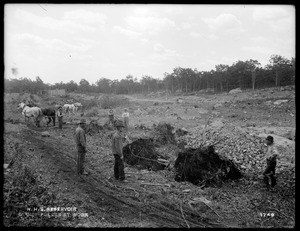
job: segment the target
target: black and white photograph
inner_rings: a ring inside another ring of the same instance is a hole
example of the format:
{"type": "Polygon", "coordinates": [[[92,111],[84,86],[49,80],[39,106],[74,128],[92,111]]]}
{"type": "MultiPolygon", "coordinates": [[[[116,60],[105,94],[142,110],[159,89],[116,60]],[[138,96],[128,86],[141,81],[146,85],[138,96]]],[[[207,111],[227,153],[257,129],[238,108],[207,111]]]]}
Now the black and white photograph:
{"type": "Polygon", "coordinates": [[[296,6],[292,4],[197,4],[161,3],[4,3],[4,18],[3,168],[3,227],[83,228],[295,228],[295,151],[296,129],[295,87],[296,47],[296,6]]]}

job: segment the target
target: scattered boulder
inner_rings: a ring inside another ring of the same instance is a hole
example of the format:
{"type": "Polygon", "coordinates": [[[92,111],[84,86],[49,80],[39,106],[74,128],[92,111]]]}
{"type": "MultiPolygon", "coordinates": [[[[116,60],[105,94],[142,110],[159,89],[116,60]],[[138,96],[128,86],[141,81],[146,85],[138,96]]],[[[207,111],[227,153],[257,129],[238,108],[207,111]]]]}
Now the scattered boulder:
{"type": "Polygon", "coordinates": [[[180,103],[185,103],[184,99],[180,98],[179,97],[176,101],[176,102],[182,104],[180,103]]]}
{"type": "Polygon", "coordinates": [[[273,104],[275,105],[279,105],[283,103],[286,103],[290,100],[285,99],[287,100],[276,100],[273,104]]]}
{"type": "Polygon", "coordinates": [[[201,114],[207,114],[208,112],[208,110],[201,108],[203,109],[198,109],[198,113],[201,114]]]}
{"type": "Polygon", "coordinates": [[[233,89],[229,91],[229,94],[234,94],[242,92],[243,91],[239,88],[235,88],[237,89],[233,89]]]}
{"type": "Polygon", "coordinates": [[[47,131],[45,131],[41,133],[41,136],[44,137],[50,137],[50,133],[47,131]]]}

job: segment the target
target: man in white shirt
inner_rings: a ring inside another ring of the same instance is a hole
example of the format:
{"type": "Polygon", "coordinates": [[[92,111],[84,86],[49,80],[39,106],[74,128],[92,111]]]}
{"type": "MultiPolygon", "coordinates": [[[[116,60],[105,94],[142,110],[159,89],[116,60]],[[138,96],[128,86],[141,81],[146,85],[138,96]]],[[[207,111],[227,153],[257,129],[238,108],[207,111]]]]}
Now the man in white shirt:
{"type": "Polygon", "coordinates": [[[278,151],[274,144],[274,139],[272,136],[268,136],[266,139],[267,149],[266,158],[267,162],[267,166],[263,174],[264,178],[264,181],[267,187],[269,187],[269,178],[271,182],[271,187],[273,187],[276,185],[275,170],[277,162],[278,155],[278,151]]]}

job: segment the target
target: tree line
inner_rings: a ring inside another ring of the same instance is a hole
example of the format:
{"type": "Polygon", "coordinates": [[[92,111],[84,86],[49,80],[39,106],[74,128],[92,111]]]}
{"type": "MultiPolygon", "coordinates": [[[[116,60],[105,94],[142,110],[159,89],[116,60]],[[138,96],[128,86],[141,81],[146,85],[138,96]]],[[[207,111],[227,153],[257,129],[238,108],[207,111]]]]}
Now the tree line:
{"type": "MultiPolygon", "coordinates": [[[[5,79],[5,91],[8,92],[20,93],[25,92],[36,94],[42,93],[48,90],[55,89],[64,89],[68,92],[79,92],[84,93],[88,92],[113,94],[124,94],[147,93],[166,90],[170,92],[191,92],[205,90],[205,91],[220,92],[229,91],[234,88],[251,89],[291,85],[295,85],[295,58],[288,59],[279,55],[272,55],[269,60],[269,64],[264,67],[256,60],[237,61],[231,65],[219,64],[215,66],[215,70],[207,71],[198,71],[197,69],[177,67],[173,69],[173,73],[164,73],[163,79],[154,78],[145,74],[139,81],[131,75],[128,75],[124,78],[120,80],[112,80],[102,77],[97,80],[96,83],[89,83],[84,77],[78,84],[72,80],[66,84],[62,82],[53,84],[45,84],[38,75],[35,81],[28,78],[12,79],[5,79]]],[[[16,68],[12,68],[12,73],[16,72],[16,68]]]]}

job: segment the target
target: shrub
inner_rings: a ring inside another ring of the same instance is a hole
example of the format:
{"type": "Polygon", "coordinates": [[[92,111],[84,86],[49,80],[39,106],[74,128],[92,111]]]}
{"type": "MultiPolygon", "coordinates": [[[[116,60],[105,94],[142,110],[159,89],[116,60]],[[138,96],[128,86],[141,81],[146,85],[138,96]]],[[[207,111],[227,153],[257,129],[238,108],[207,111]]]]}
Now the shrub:
{"type": "Polygon", "coordinates": [[[98,116],[99,115],[99,111],[97,107],[93,107],[90,109],[89,110],[86,114],[86,116],[93,117],[94,116],[98,116]]]}

